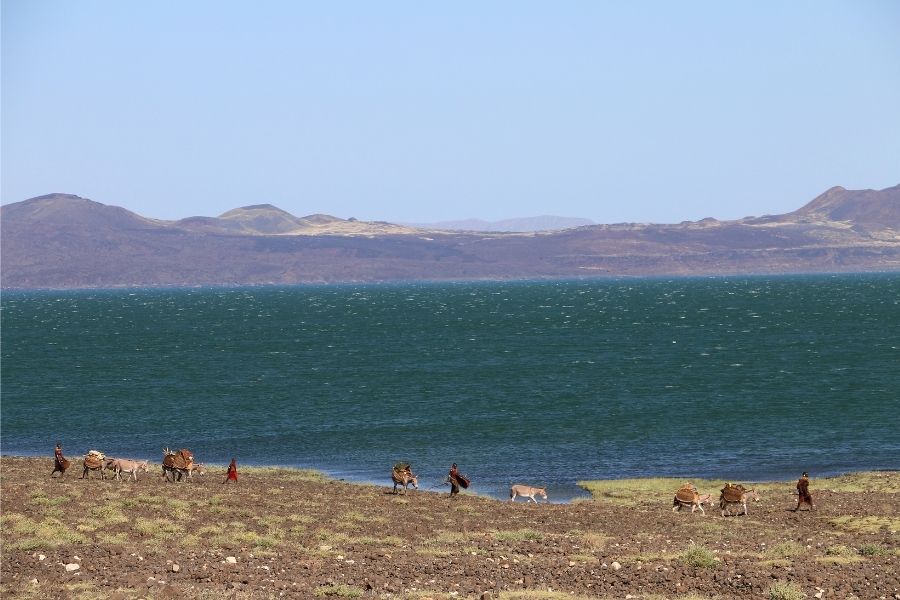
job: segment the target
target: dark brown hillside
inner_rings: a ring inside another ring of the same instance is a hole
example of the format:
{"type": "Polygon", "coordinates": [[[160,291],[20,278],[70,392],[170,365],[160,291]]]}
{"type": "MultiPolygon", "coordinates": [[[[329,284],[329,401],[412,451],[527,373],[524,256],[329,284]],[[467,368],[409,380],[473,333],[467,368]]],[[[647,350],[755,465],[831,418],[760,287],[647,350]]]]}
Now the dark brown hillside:
{"type": "Polygon", "coordinates": [[[889,228],[900,230],[900,185],[882,190],[847,190],[839,186],[831,188],[800,209],[789,214],[797,219],[823,221],[843,221],[870,228],[880,229],[889,228]]]}
{"type": "MultiPolygon", "coordinates": [[[[2,217],[4,222],[14,224],[16,231],[29,228],[49,229],[53,228],[70,229],[79,228],[102,229],[121,231],[144,229],[157,229],[165,226],[165,222],[146,218],[120,207],[105,205],[76,195],[55,193],[37,197],[21,202],[8,205],[2,207],[2,217]]],[[[3,233],[7,233],[5,227],[3,233]]]]}
{"type": "Polygon", "coordinates": [[[126,210],[59,193],[1,207],[2,288],[52,288],[185,285],[289,284],[321,282],[366,282],[400,280],[499,279],[622,276],[872,271],[900,271],[899,186],[880,191],[832,189],[794,213],[728,222],[711,219],[670,225],[627,224],[587,226],[556,232],[532,233],[490,233],[434,231],[320,215],[298,218],[271,205],[254,205],[228,212],[218,218],[194,217],[175,222],[147,219],[126,210]]]}

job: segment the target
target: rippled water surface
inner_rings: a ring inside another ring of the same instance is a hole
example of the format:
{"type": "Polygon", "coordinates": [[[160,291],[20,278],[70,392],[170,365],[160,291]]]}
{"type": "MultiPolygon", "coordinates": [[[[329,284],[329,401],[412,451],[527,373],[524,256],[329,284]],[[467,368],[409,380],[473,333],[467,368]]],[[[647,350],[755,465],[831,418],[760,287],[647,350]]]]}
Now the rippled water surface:
{"type": "Polygon", "coordinates": [[[817,476],[851,470],[900,467],[900,275],[428,284],[262,288],[49,292],[5,292],[2,299],[2,453],[50,456],[58,439],[72,456],[94,447],[110,454],[160,459],[162,446],[189,447],[204,462],[291,465],[314,467],[347,479],[387,482],[392,463],[410,460],[427,488],[438,483],[453,461],[472,478],[474,491],[501,496],[512,481],[550,485],[551,499],[564,500],[578,494],[577,480],[657,475],[751,480],[794,477],[804,469],[817,476]]]}

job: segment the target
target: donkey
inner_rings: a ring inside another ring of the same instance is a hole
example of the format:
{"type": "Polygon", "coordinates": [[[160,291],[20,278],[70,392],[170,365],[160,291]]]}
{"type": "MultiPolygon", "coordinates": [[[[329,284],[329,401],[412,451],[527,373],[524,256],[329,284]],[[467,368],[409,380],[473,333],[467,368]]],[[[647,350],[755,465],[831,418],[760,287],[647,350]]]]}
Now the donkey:
{"type": "Polygon", "coordinates": [[[162,467],[162,475],[168,481],[180,481],[185,474],[190,479],[194,470],[198,470],[202,476],[203,472],[202,466],[195,466],[194,462],[194,457],[191,451],[185,448],[174,453],[167,447],[163,449],[164,457],[162,467]]]}
{"type": "Polygon", "coordinates": [[[167,465],[163,464],[162,469],[162,475],[166,480],[171,482],[180,481],[184,478],[188,479],[192,479],[195,472],[196,473],[201,476],[205,476],[205,466],[201,463],[191,463],[190,467],[182,468],[167,465]]]}
{"type": "Polygon", "coordinates": [[[102,452],[95,450],[90,450],[83,456],[83,470],[82,479],[88,477],[90,471],[98,471],[100,475],[101,480],[105,479],[104,473],[104,469],[107,468],[111,461],[111,459],[107,458],[102,452]]]}
{"type": "Polygon", "coordinates": [[[535,499],[535,495],[539,495],[546,501],[548,501],[546,487],[534,487],[517,484],[510,487],[510,502],[514,502],[517,496],[521,496],[528,499],[537,504],[537,500],[535,499]]]}
{"type": "Polygon", "coordinates": [[[684,500],[679,498],[677,493],[673,500],[673,512],[680,511],[683,506],[690,506],[692,515],[698,508],[705,516],[705,512],[702,505],[706,504],[712,507],[711,494],[695,494],[691,500],[684,500]]]}
{"type": "Polygon", "coordinates": [[[148,472],[148,465],[147,461],[139,461],[124,459],[113,459],[111,466],[115,473],[115,479],[121,481],[123,472],[130,475],[136,483],[137,480],[137,472],[148,472]]]}
{"type": "Polygon", "coordinates": [[[398,494],[398,486],[403,486],[404,494],[408,489],[409,485],[412,484],[414,489],[418,489],[417,477],[409,471],[400,471],[394,469],[391,476],[394,484],[393,493],[398,494]]]}
{"type": "Polygon", "coordinates": [[[738,514],[748,515],[747,502],[748,500],[759,501],[761,496],[753,489],[746,489],[741,492],[739,499],[727,499],[723,491],[720,497],[720,508],[723,518],[728,508],[730,514],[730,507],[736,505],[742,506],[743,512],[738,514]]]}

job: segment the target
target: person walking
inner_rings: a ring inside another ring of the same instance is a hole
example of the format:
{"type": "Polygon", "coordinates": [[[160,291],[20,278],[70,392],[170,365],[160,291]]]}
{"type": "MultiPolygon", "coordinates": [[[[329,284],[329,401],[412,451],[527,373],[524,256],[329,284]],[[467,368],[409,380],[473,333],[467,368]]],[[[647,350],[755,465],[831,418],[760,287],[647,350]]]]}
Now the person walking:
{"type": "Polygon", "coordinates": [[[451,487],[450,496],[451,498],[458,494],[460,490],[459,481],[459,474],[457,464],[453,463],[448,473],[448,479],[450,483],[451,487]]]}
{"type": "Polygon", "coordinates": [[[61,443],[57,442],[55,449],[55,460],[54,469],[51,474],[51,477],[58,472],[62,476],[64,475],[66,470],[69,466],[69,461],[63,456],[61,443]]]}
{"type": "Polygon", "coordinates": [[[798,481],[796,487],[798,494],[797,506],[795,507],[794,512],[797,512],[802,504],[808,504],[810,510],[814,510],[815,506],[811,495],[809,491],[809,477],[807,472],[803,472],[800,479],[798,481]]]}
{"type": "Polygon", "coordinates": [[[236,461],[234,457],[233,457],[228,467],[226,479],[223,481],[223,485],[229,481],[233,481],[237,484],[238,476],[237,472],[236,461]]]}

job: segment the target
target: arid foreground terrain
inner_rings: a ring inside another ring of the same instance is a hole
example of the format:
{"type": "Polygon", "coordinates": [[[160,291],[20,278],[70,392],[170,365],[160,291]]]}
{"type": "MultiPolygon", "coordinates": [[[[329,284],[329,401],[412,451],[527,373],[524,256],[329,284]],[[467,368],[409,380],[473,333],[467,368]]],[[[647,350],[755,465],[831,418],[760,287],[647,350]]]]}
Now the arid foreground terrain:
{"type": "MultiPolygon", "coordinates": [[[[724,517],[709,507],[704,515],[670,511],[676,480],[600,482],[590,486],[596,500],[565,505],[512,503],[466,494],[451,501],[445,492],[411,491],[406,495],[392,495],[387,467],[385,487],[331,481],[312,472],[277,469],[240,469],[239,484],[223,486],[224,468],[187,483],[165,483],[154,470],[135,481],[83,480],[77,459],[65,479],[51,479],[52,458],[0,458],[2,481],[2,596],[6,598],[265,598],[366,597],[389,598],[670,598],[700,600],[716,598],[900,598],[900,473],[870,473],[825,480],[812,478],[817,511],[794,513],[793,482],[756,486],[762,495],[745,516],[724,517]]],[[[701,492],[717,492],[721,482],[697,482],[701,492]]]]}

